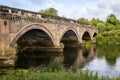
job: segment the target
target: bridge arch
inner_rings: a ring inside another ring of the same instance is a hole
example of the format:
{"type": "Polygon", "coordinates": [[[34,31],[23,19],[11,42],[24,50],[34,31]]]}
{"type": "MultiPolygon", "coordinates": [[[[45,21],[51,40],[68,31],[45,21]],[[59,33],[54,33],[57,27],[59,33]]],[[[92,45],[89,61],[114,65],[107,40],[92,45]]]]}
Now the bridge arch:
{"type": "Polygon", "coordinates": [[[87,30],[83,32],[82,36],[82,40],[88,41],[91,40],[91,35],[89,30],[87,30]]]}
{"type": "Polygon", "coordinates": [[[93,35],[93,37],[96,37],[97,35],[96,31],[93,35]]]}
{"type": "Polygon", "coordinates": [[[75,35],[77,38],[78,40],[79,38],[77,31],[74,27],[68,27],[68,28],[64,30],[60,37],[60,41],[61,41],[63,37],[68,31],[72,31],[75,35]]]}
{"type": "Polygon", "coordinates": [[[16,41],[26,33],[31,30],[37,29],[35,30],[41,30],[45,32],[51,39],[55,47],[55,40],[51,32],[51,31],[48,30],[45,26],[38,24],[29,24],[31,25],[24,26],[15,36],[10,43],[10,45],[11,47],[15,45],[16,41]]]}

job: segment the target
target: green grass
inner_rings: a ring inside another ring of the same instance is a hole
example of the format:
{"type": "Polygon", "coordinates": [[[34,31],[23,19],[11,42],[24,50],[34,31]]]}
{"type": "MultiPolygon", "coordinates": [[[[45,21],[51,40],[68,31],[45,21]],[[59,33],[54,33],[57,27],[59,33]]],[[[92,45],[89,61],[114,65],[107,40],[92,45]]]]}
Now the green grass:
{"type": "Polygon", "coordinates": [[[50,62],[47,66],[42,66],[35,68],[29,69],[35,71],[39,71],[40,70],[42,72],[48,72],[61,71],[62,69],[61,65],[62,67],[62,62],[63,62],[61,58],[55,58],[54,60],[50,62]]]}
{"type": "Polygon", "coordinates": [[[8,74],[1,77],[0,80],[119,80],[120,78],[111,79],[107,77],[105,77],[101,76],[103,77],[99,77],[97,73],[93,73],[93,72],[89,70],[81,71],[83,70],[78,70],[75,72],[74,72],[70,70],[66,72],[60,71],[55,71],[51,72],[53,71],[49,72],[40,72],[26,71],[13,71],[8,73],[8,74]]]}

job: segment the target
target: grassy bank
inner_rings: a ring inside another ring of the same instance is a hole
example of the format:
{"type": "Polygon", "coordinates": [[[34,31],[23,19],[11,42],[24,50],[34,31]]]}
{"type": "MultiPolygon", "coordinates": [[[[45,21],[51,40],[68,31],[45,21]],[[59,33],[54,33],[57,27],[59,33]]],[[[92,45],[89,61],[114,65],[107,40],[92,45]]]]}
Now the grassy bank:
{"type": "Polygon", "coordinates": [[[44,71],[36,72],[23,70],[21,71],[13,71],[8,73],[8,74],[1,77],[0,80],[120,80],[120,77],[116,78],[113,78],[111,79],[107,77],[99,77],[97,73],[93,73],[93,72],[89,70],[81,71],[83,70],[78,70],[75,72],[74,72],[70,70],[66,72],[61,71],[47,72],[49,71],[45,72],[44,71]]]}
{"type": "Polygon", "coordinates": [[[75,73],[70,70],[66,72],[61,71],[47,72],[43,72],[45,71],[40,72],[26,71],[14,71],[10,72],[6,75],[1,77],[1,79],[0,80],[111,80],[109,78],[105,77],[101,77],[99,78],[96,72],[94,75],[93,72],[88,70],[85,71],[77,70],[77,72],[75,72],[75,73]]]}
{"type": "MultiPolygon", "coordinates": [[[[75,72],[74,72],[71,70],[66,71],[62,70],[61,64],[61,60],[59,58],[57,59],[56,59],[49,64],[49,65],[45,67],[41,67],[41,66],[37,68],[32,68],[25,70],[19,70],[21,69],[17,70],[10,70],[5,74],[1,76],[0,75],[0,80],[118,80],[116,79],[111,79],[107,77],[99,77],[97,73],[96,71],[96,73],[92,71],[88,70],[83,71],[79,69],[75,72]]],[[[120,79],[119,77],[118,79],[120,79]]]]}
{"type": "Polygon", "coordinates": [[[114,78],[110,78],[106,76],[102,76],[100,77],[97,72],[95,72],[88,70],[84,70],[84,71],[80,69],[76,70],[77,71],[67,70],[67,71],[62,69],[61,65],[61,61],[58,57],[58,59],[55,59],[53,62],[49,63],[49,65],[45,67],[32,68],[25,70],[27,69],[23,70],[25,69],[19,70],[21,69],[17,70],[10,70],[5,74],[1,76],[0,75],[0,80],[120,80],[120,77],[114,78]]]}

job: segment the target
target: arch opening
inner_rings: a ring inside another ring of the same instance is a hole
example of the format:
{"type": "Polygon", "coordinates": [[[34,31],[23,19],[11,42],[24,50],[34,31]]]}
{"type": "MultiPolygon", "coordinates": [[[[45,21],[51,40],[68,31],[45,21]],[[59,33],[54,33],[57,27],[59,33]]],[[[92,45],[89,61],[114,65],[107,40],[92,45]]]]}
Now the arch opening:
{"type": "Polygon", "coordinates": [[[96,37],[97,35],[97,33],[95,33],[94,32],[93,37],[96,37]]]}
{"type": "Polygon", "coordinates": [[[49,31],[46,27],[39,24],[31,24],[26,26],[25,26],[20,30],[19,31],[11,41],[10,44],[11,47],[15,46],[16,43],[20,37],[21,37],[28,32],[32,30],[36,30],[43,31],[47,36],[48,34],[48,38],[49,36],[52,41],[55,47],[55,40],[51,32],[52,31],[49,31]]]}
{"type": "Polygon", "coordinates": [[[19,38],[18,39],[16,42],[17,46],[17,53],[15,53],[19,55],[20,54],[27,54],[31,55],[36,54],[37,55],[43,53],[49,52],[49,49],[52,47],[54,47],[54,44],[52,40],[46,32],[42,30],[38,29],[32,29],[30,30],[25,33],[19,38]]]}
{"type": "Polygon", "coordinates": [[[75,46],[78,42],[78,38],[76,33],[72,30],[69,30],[65,32],[60,41],[60,42],[64,44],[65,47],[75,46]]]}
{"type": "Polygon", "coordinates": [[[82,37],[82,40],[86,41],[90,41],[91,40],[89,32],[85,31],[82,37]]]}
{"type": "Polygon", "coordinates": [[[17,46],[17,58],[15,62],[15,68],[24,68],[37,67],[43,64],[43,62],[45,62],[45,60],[43,59],[44,55],[46,60],[47,57],[46,64],[46,65],[50,63],[49,62],[53,59],[54,47],[55,46],[50,36],[44,31],[40,29],[32,29],[26,32],[19,38],[18,39],[16,42],[17,46]],[[51,54],[52,54],[51,56],[47,56],[47,55],[51,54]],[[44,60],[44,61],[40,61],[38,60],[44,60]]]}
{"type": "Polygon", "coordinates": [[[36,47],[34,46],[41,47],[50,47],[54,46],[54,45],[51,39],[47,34],[47,33],[42,30],[37,29],[33,29],[28,31],[24,34],[16,41],[18,47],[19,46],[23,47],[26,46],[33,46],[36,47]]]}

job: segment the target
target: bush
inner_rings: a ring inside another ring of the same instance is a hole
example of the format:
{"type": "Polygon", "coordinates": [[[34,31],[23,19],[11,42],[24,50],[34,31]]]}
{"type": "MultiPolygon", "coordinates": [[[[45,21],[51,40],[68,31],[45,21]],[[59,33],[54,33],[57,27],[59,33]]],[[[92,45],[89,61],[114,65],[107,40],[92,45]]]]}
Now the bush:
{"type": "Polygon", "coordinates": [[[17,71],[9,73],[8,74],[1,77],[1,80],[113,80],[107,77],[103,77],[105,76],[99,77],[97,73],[98,72],[94,73],[93,72],[89,70],[85,70],[83,71],[79,69],[79,70],[76,71],[78,72],[74,72],[70,70],[66,72],[61,71],[51,72],[40,72],[34,73],[36,72],[26,71],[27,72],[23,71],[17,71]]]}

